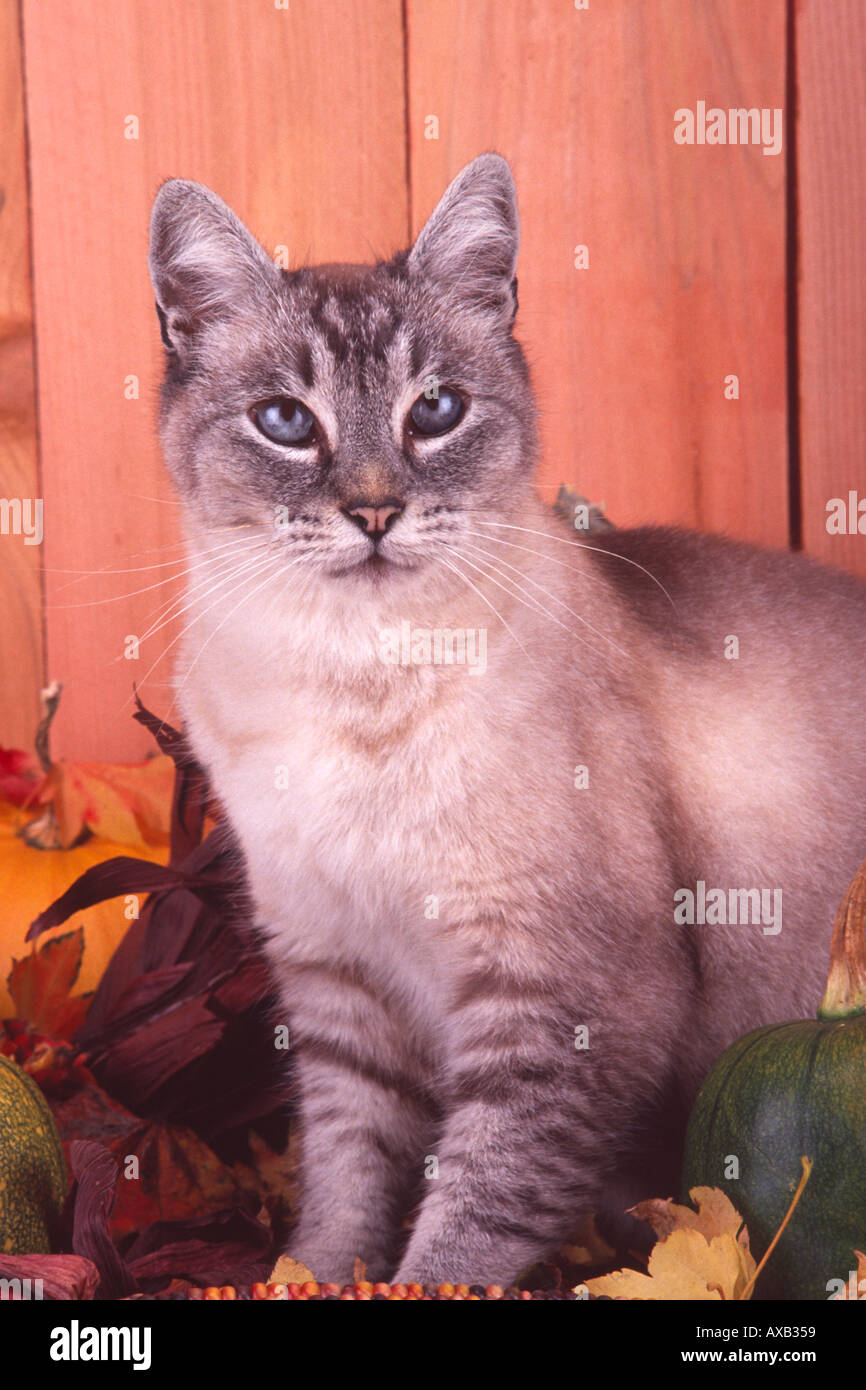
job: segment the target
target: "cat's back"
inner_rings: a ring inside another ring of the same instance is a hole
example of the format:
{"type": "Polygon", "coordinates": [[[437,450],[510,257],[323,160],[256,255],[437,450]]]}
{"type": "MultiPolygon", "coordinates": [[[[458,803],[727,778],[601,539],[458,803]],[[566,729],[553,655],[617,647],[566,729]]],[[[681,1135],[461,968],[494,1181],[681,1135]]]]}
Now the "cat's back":
{"type": "Polygon", "coordinates": [[[804,659],[817,657],[822,650],[837,649],[855,665],[866,660],[866,583],[803,554],[775,550],[717,535],[708,535],[674,527],[648,526],[588,533],[585,543],[593,549],[593,567],[600,571],[640,624],[673,649],[716,652],[720,625],[732,636],[747,629],[753,641],[753,653],[790,642],[804,659]]]}

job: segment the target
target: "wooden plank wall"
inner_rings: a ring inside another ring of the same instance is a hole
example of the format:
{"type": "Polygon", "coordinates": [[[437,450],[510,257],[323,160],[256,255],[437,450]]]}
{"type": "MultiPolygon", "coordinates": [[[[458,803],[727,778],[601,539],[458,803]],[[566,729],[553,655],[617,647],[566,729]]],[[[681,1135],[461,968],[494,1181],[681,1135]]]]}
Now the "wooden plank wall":
{"type": "Polygon", "coordinates": [[[796,45],[797,105],[797,185],[799,240],[799,393],[803,536],[805,548],[834,565],[866,575],[866,270],[864,266],[864,234],[866,230],[866,5],[860,0],[801,0],[797,8],[796,45]],[[847,500],[851,491],[863,505],[862,532],[827,533],[827,503],[833,498],[847,500]]]}
{"type": "MultiPolygon", "coordinates": [[[[267,245],[286,245],[295,259],[361,259],[405,241],[407,223],[402,21],[399,0],[330,0],[326,5],[294,0],[289,12],[243,0],[109,0],[23,0],[28,105],[43,483],[46,497],[47,670],[67,682],[53,747],[81,758],[116,760],[151,748],[151,739],[130,722],[130,690],[159,653],[146,643],[137,663],[123,659],[124,638],[142,632],[167,590],[155,589],[119,604],[112,599],[175,572],[170,569],[68,585],[70,570],[105,567],[115,570],[163,561],[181,552],[160,549],[177,540],[176,507],[155,448],[154,423],[161,354],[146,266],[148,216],[153,197],[162,179],[176,174],[205,182],[239,210],[267,245]],[[128,378],[138,378],[139,398],[127,398],[128,378]]],[[[163,662],[142,691],[156,710],[170,704],[168,662],[163,662]]]]}
{"type": "MultiPolygon", "coordinates": [[[[23,80],[17,4],[0,5],[0,291],[0,498],[36,501],[43,496],[38,466],[34,348],[29,243],[29,226],[23,80]]],[[[39,714],[39,690],[45,683],[41,581],[42,549],[25,543],[22,535],[0,534],[0,743],[13,747],[30,746],[39,714]]]]}
{"type": "MultiPolygon", "coordinates": [[[[605,0],[400,0],[215,0],[0,0],[5,75],[0,100],[13,135],[0,156],[8,203],[0,219],[0,364],[13,359],[23,385],[0,395],[4,496],[37,487],[25,169],[17,14],[23,35],[45,542],[15,555],[21,573],[0,580],[0,649],[4,653],[0,743],[28,743],[38,685],[50,674],[67,684],[54,751],[99,760],[140,756],[150,742],[129,720],[129,692],[159,654],[159,641],[135,663],[122,659],[125,636],[142,632],[181,565],[138,569],[177,558],[177,511],[156,448],[154,426],[161,357],[146,269],[147,213],[161,179],[182,174],[215,187],[270,248],[286,244],[293,260],[370,259],[407,243],[459,167],[484,148],[496,148],[513,161],[523,224],[519,321],[541,406],[546,493],[565,480],[606,505],[617,522],[675,521],[784,546],[789,541],[788,336],[792,303],[799,323],[802,523],[807,547],[866,575],[865,538],[826,538],[825,497],[858,484],[864,496],[862,361],[866,314],[858,241],[863,226],[865,32],[861,0],[801,0],[796,9],[798,187],[787,188],[788,156],[763,156],[759,147],[675,144],[674,111],[697,106],[789,108],[789,0],[605,0]],[[792,214],[800,232],[800,297],[786,252],[792,214]],[[44,661],[37,563],[42,561],[47,592],[44,661]],[[739,378],[739,399],[725,399],[728,376],[739,378]],[[577,246],[588,248],[588,269],[574,267],[577,246]],[[106,569],[104,578],[69,573],[106,569]]],[[[168,707],[170,651],[143,688],[154,709],[168,707]]]]}
{"type": "Polygon", "coordinates": [[[545,453],[543,481],[551,494],[561,480],[573,481],[620,522],[675,521],[779,544],[787,541],[785,341],[785,161],[752,148],[675,145],[674,112],[703,100],[721,107],[783,107],[785,57],[783,0],[713,0],[713,4],[658,0],[649,5],[620,0],[580,10],[569,4],[526,4],[521,0],[480,0],[443,6],[439,0],[409,0],[410,141],[414,222],[417,228],[451,173],[482,148],[498,148],[511,160],[517,177],[523,230],[519,328],[527,344],[543,415],[545,453]],[[740,400],[725,400],[724,378],[739,376],[740,400]],[[575,269],[574,247],[588,247],[589,269],[575,269]],[[425,119],[439,116],[439,140],[425,138],[425,119]]]}

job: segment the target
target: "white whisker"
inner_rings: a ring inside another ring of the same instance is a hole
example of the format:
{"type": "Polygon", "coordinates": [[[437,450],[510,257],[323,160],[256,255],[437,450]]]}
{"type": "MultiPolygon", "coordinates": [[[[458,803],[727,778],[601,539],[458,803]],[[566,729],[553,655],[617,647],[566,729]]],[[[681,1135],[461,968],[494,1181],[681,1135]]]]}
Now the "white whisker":
{"type": "MultiPolygon", "coordinates": [[[[113,595],[99,599],[70,604],[46,604],[46,610],[78,609],[83,607],[98,606],[113,602],[120,602],[160,588],[212,562],[211,555],[215,558],[233,553],[244,545],[248,544],[248,537],[244,538],[208,553],[208,558],[202,560],[199,564],[187,565],[186,560],[179,560],[139,568],[149,570],[171,566],[181,566],[174,575],[165,575],[154,583],[120,595],[113,595]]],[[[114,571],[113,573],[136,572],[135,571],[114,571]]]]}
{"type": "Polygon", "coordinates": [[[153,620],[150,625],[141,636],[140,642],[155,636],[161,629],[181,616],[198,602],[257,567],[259,560],[263,558],[263,552],[257,546],[255,553],[238,563],[234,557],[230,561],[222,560],[216,574],[205,574],[196,583],[185,588],[181,594],[174,597],[153,620]],[[171,608],[177,609],[172,613],[171,608]]]}
{"type": "Polygon", "coordinates": [[[668,600],[675,612],[677,612],[676,605],[671,595],[665,587],[648,569],[632,558],[596,545],[591,545],[535,529],[518,526],[506,523],[498,523],[476,518],[478,524],[504,528],[524,532],[563,544],[589,550],[615,558],[620,559],[645,573],[657,586],[668,600]]]}
{"type": "MultiPolygon", "coordinates": [[[[157,565],[138,567],[131,569],[124,568],[116,569],[106,566],[94,570],[88,569],[81,570],[62,567],[41,566],[40,572],[44,574],[74,574],[76,578],[58,588],[58,593],[71,586],[81,582],[84,578],[135,572],[139,569],[157,568],[157,565]]],[[[132,553],[128,558],[133,559],[145,555],[179,549],[187,550],[188,543],[184,538],[161,546],[151,547],[132,553]]],[[[205,533],[214,537],[241,529],[252,529],[253,523],[214,529],[205,533]]],[[[185,555],[177,559],[164,562],[168,566],[182,563],[187,559],[185,555]]],[[[238,537],[239,542],[248,538],[238,537]]]]}
{"type": "Polygon", "coordinates": [[[536,664],[535,660],[529,653],[514,631],[494,605],[472,581],[455,566],[440,555],[436,555],[435,558],[437,562],[443,565],[457,575],[470,589],[474,591],[491,610],[533,666],[536,664]]]}
{"type": "MultiPolygon", "coordinates": [[[[469,548],[475,552],[484,556],[492,561],[499,560],[507,569],[512,570],[528,583],[539,589],[547,597],[562,607],[586,627],[596,636],[607,642],[621,655],[627,657],[627,653],[606,634],[602,632],[549,590],[508,562],[480,547],[470,544],[469,548]]],[[[496,573],[502,573],[495,565],[496,573]]]]}
{"type": "MultiPolygon", "coordinates": [[[[164,649],[152,664],[139,683],[142,688],[152,673],[169,652],[197,622],[201,621],[216,606],[230,597],[236,589],[218,598],[181,630],[164,649]]],[[[260,569],[273,561],[277,557],[272,554],[258,557],[257,568],[252,574],[248,574],[247,578],[252,578],[260,569]]],[[[131,702],[132,696],[122,705],[122,709],[126,709],[131,702]]],[[[249,569],[253,562],[251,563],[243,569],[249,569]]],[[[238,576],[230,576],[231,579],[238,576]]]]}
{"type": "Polygon", "coordinates": [[[304,557],[299,557],[287,565],[282,563],[282,557],[272,554],[269,559],[273,567],[266,576],[262,584],[257,585],[252,592],[244,596],[225,616],[211,633],[188,668],[171,704],[166,718],[170,715],[190,675],[212,639],[241,606],[267,586],[276,577],[282,577],[286,570],[298,563],[304,557]]]}
{"type": "Polygon", "coordinates": [[[530,611],[537,613],[559,626],[572,635],[578,635],[570,628],[555,616],[548,612],[540,602],[532,595],[522,599],[520,593],[514,591],[520,587],[500,570],[501,577],[513,588],[506,588],[505,584],[494,578],[491,569],[478,565],[462,552],[450,546],[446,546],[450,553],[457,556],[500,589],[510,597],[515,599],[530,611]]]}

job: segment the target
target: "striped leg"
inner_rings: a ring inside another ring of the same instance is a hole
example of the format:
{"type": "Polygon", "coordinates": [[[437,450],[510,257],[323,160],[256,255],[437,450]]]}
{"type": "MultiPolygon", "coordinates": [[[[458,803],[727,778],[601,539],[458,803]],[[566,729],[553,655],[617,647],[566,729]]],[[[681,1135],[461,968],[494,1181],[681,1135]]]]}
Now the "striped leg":
{"type": "Polygon", "coordinates": [[[424,1069],[406,1043],[406,1025],[359,972],[328,966],[298,969],[286,992],[296,1044],[295,1071],[300,1107],[302,1151],[302,1193],[299,1223],[289,1241],[289,1253],[308,1266],[319,1281],[350,1282],[356,1256],[366,1262],[370,1279],[389,1279],[404,1235],[401,1224],[417,1191],[425,1152],[429,1151],[436,1120],[436,1103],[423,1084],[424,1069]]]}
{"type": "Polygon", "coordinates": [[[594,1206],[594,1183],[586,1183],[584,1170],[564,1159],[562,1148],[563,1109],[561,1100],[553,1095],[520,1105],[477,1101],[462,1104],[451,1119],[439,1148],[439,1178],[431,1184],[395,1279],[399,1282],[508,1284],[562,1242],[580,1210],[594,1206]]]}
{"type": "Polygon", "coordinates": [[[291,1255],[309,1267],[319,1281],[352,1282],[355,1257],[363,1259],[370,1280],[388,1280],[393,1272],[402,1235],[402,1222],[417,1190],[425,1149],[430,1147],[431,1119],[423,1104],[409,1093],[407,1080],[354,1060],[326,1056],[320,1044],[309,1055],[303,1046],[297,1059],[302,1096],[303,1186],[300,1221],[289,1243],[291,1255]]]}
{"type": "Polygon", "coordinates": [[[597,1123],[598,1084],[587,1058],[575,1054],[573,1021],[567,1019],[550,982],[486,967],[468,982],[455,1010],[451,1034],[454,1051],[446,1126],[436,1150],[439,1176],[430,1183],[410,1240],[395,1277],[400,1282],[510,1283],[563,1240],[579,1211],[595,1202],[609,1165],[609,1132],[597,1123]]]}

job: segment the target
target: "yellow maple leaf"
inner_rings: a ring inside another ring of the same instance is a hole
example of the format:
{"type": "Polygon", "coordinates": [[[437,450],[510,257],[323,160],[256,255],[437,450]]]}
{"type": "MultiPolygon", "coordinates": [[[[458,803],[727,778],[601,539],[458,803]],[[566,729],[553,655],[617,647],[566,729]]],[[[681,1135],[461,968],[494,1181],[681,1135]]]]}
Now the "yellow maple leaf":
{"type": "Polygon", "coordinates": [[[748,1247],[748,1235],[742,1217],[724,1192],[718,1188],[697,1187],[690,1189],[689,1196],[699,1209],[697,1211],[668,1199],[653,1199],[642,1202],[630,1209],[631,1214],[651,1225],[659,1239],[665,1239],[674,1229],[693,1229],[710,1238],[716,1235],[732,1234],[748,1247]]]}
{"type": "Polygon", "coordinates": [[[757,1267],[749,1249],[748,1233],[741,1217],[725,1194],[718,1189],[700,1187],[691,1190],[690,1197],[697,1205],[697,1211],[669,1200],[655,1199],[639,1204],[631,1210],[634,1215],[649,1222],[659,1238],[650,1255],[647,1273],[626,1269],[586,1281],[584,1287],[592,1294],[616,1299],[714,1301],[739,1299],[751,1296],[746,1291],[757,1267]]]}
{"type": "Polygon", "coordinates": [[[730,1234],[713,1236],[710,1240],[693,1228],[679,1228],[655,1245],[650,1256],[647,1274],[627,1269],[586,1281],[586,1287],[591,1294],[619,1299],[672,1301],[676,1300],[705,1301],[733,1300],[741,1297],[755,1269],[755,1262],[748,1250],[730,1234]]]}

